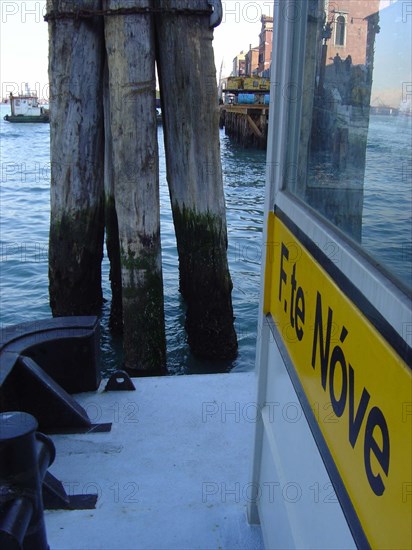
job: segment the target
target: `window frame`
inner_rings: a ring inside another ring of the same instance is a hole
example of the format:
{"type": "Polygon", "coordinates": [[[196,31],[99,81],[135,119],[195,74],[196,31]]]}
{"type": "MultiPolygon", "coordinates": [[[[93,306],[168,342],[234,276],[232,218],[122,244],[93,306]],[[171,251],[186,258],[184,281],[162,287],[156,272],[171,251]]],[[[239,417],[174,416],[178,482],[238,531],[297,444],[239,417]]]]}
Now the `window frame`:
{"type": "MultiPolygon", "coordinates": [[[[412,293],[378,264],[364,249],[357,245],[341,231],[286,188],[286,180],[291,177],[290,170],[288,174],[284,173],[287,165],[297,167],[302,106],[302,93],[293,102],[286,92],[292,84],[297,90],[304,90],[304,76],[306,35],[308,15],[313,2],[302,2],[300,10],[300,16],[289,22],[285,29],[274,36],[273,50],[272,85],[271,107],[269,117],[269,126],[276,127],[277,131],[269,136],[267,154],[266,212],[278,209],[294,223],[298,229],[310,239],[322,251],[333,251],[334,257],[330,258],[343,276],[354,284],[366,303],[372,306],[398,339],[398,343],[405,343],[408,348],[412,347],[412,293]],[[289,151],[293,151],[292,159],[289,151]]],[[[267,235],[265,227],[265,239],[267,235]]]]}
{"type": "Polygon", "coordinates": [[[336,18],[335,20],[334,39],[334,46],[339,47],[345,47],[346,45],[347,31],[347,14],[345,14],[340,12],[335,14],[336,18]],[[343,39],[342,43],[338,43],[337,38],[338,40],[338,27],[343,27],[343,31],[342,33],[343,35],[343,39]],[[337,21],[341,18],[343,19],[343,23],[337,21]]]}

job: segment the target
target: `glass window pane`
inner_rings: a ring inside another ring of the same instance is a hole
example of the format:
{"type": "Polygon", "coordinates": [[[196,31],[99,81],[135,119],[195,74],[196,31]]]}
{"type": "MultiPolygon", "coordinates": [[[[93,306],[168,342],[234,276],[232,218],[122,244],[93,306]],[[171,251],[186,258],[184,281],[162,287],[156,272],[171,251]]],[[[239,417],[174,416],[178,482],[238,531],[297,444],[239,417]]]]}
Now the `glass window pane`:
{"type": "Polygon", "coordinates": [[[343,22],[336,15],[332,2],[319,0],[315,17],[308,18],[299,146],[299,160],[293,176],[287,175],[285,185],[294,193],[361,246],[377,263],[410,288],[412,273],[412,73],[411,51],[412,4],[407,2],[384,0],[341,0],[338,8],[344,12],[343,22]],[[343,39],[344,47],[335,48],[334,37],[343,39]]]}
{"type": "Polygon", "coordinates": [[[335,45],[339,46],[343,46],[345,43],[345,18],[342,16],[338,16],[336,20],[335,42],[335,45]]]}

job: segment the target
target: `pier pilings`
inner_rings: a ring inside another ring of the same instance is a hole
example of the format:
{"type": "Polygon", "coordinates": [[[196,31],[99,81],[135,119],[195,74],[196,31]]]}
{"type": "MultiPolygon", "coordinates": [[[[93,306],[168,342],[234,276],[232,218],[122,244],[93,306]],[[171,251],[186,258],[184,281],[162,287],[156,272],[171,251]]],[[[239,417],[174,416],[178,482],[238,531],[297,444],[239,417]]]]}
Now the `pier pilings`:
{"type": "Polygon", "coordinates": [[[112,294],[111,327],[123,333],[125,368],[135,375],[161,374],[166,372],[166,348],[160,230],[159,169],[157,135],[155,62],[159,68],[168,181],[179,256],[180,289],[187,306],[186,329],[191,350],[198,358],[231,359],[238,353],[231,296],[232,287],[227,258],[227,233],[218,126],[219,122],[216,75],[212,48],[213,26],[219,22],[221,10],[204,0],[82,0],[75,3],[48,0],[46,20],[49,24],[50,46],[52,191],[50,241],[50,301],[54,315],[75,315],[97,313],[102,303],[101,276],[104,230],[109,258],[112,294]]]}
{"type": "Polygon", "coordinates": [[[220,106],[220,119],[219,124],[220,128],[225,128],[225,133],[241,146],[245,148],[253,147],[254,148],[265,149],[267,145],[267,137],[269,110],[269,105],[254,105],[230,104],[220,106]]]}

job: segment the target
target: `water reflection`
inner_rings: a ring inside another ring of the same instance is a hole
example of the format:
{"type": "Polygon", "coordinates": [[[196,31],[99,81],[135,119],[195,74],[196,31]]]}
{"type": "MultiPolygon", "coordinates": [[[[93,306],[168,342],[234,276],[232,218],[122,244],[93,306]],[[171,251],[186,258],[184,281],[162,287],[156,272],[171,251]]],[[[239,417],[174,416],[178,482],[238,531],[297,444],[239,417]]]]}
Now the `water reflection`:
{"type": "Polygon", "coordinates": [[[366,0],[362,2],[343,2],[339,5],[321,1],[312,3],[322,7],[309,21],[306,45],[305,74],[305,89],[313,89],[315,94],[304,94],[297,177],[289,180],[289,188],[370,253],[380,263],[399,279],[411,287],[412,263],[409,244],[412,231],[411,201],[412,89],[404,86],[411,81],[411,27],[404,12],[403,2],[388,3],[377,0],[366,0]]]}

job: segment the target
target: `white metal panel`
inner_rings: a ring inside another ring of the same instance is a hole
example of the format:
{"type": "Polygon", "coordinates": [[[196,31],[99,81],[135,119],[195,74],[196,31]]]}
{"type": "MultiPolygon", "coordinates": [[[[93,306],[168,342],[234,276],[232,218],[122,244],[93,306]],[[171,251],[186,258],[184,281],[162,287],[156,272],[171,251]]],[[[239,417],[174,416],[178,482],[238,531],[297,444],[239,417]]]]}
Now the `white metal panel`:
{"type": "Polygon", "coordinates": [[[303,549],[351,549],[356,547],[340,505],[335,494],[327,472],[277,346],[273,341],[269,344],[266,405],[262,412],[264,428],[263,444],[259,485],[262,497],[258,501],[259,514],[262,524],[262,530],[266,547],[272,549],[298,548],[303,549]]]}

